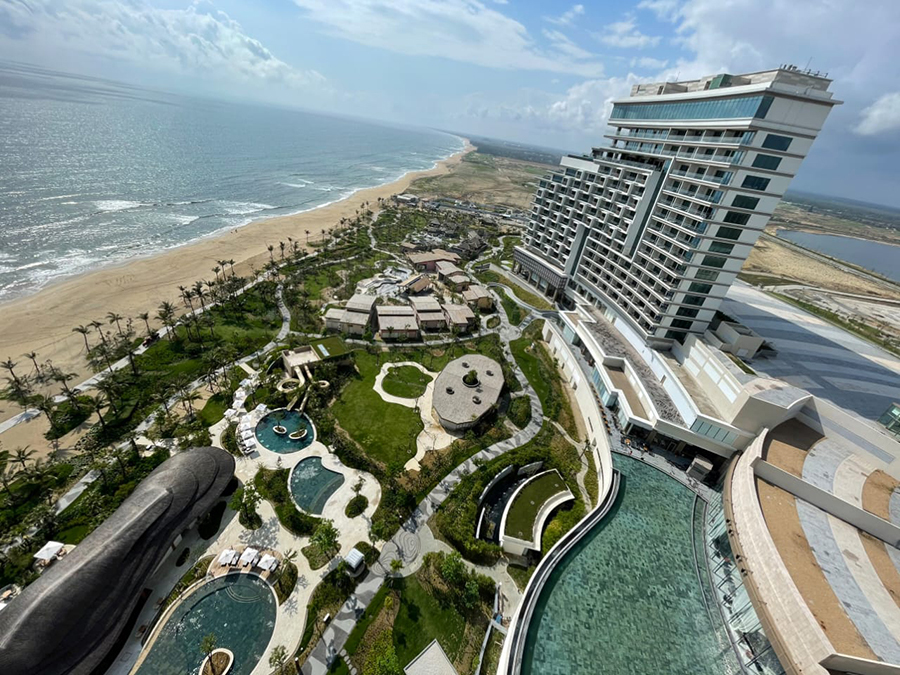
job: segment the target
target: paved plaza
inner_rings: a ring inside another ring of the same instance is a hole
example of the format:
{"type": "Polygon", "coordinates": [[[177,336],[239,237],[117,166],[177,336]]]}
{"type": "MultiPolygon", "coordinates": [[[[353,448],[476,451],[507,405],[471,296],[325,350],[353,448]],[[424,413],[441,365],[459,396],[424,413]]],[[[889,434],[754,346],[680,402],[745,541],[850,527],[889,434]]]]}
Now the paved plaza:
{"type": "Polygon", "coordinates": [[[749,327],[775,346],[779,354],[770,358],[755,357],[751,365],[757,372],[789,383],[869,420],[875,420],[886,410],[892,401],[900,400],[900,362],[876,346],[791,305],[742,283],[734,283],[720,309],[749,327]]]}

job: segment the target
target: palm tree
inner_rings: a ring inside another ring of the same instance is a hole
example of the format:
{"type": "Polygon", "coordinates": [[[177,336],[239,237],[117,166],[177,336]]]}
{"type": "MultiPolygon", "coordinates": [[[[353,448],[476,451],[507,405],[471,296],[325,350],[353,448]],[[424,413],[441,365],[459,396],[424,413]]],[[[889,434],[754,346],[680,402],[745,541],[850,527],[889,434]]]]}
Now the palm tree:
{"type": "Polygon", "coordinates": [[[104,333],[102,329],[103,323],[97,320],[93,320],[95,321],[90,322],[90,325],[97,330],[101,338],[101,340],[104,345],[107,344],[106,338],[104,333]]]}
{"type": "Polygon", "coordinates": [[[102,412],[107,406],[106,400],[100,395],[95,395],[93,396],[88,396],[88,404],[92,411],[96,413],[102,429],[106,430],[106,422],[102,414],[102,412]]]}
{"type": "Polygon", "coordinates": [[[67,396],[72,393],[67,383],[76,377],[76,373],[68,373],[64,372],[58,368],[51,366],[51,370],[50,375],[53,380],[62,385],[64,392],[67,396]]]}
{"type": "Polygon", "coordinates": [[[201,305],[201,309],[205,311],[205,305],[204,298],[207,296],[203,289],[204,282],[201,280],[199,280],[194,283],[193,290],[194,294],[200,301],[201,305]]]}
{"type": "Polygon", "coordinates": [[[17,385],[21,385],[21,381],[17,376],[14,371],[14,369],[18,364],[8,357],[4,362],[0,362],[0,366],[9,372],[13,381],[17,385]]]}
{"type": "Polygon", "coordinates": [[[0,480],[7,495],[7,501],[11,503],[13,495],[10,488],[9,481],[11,474],[10,462],[12,461],[12,457],[9,451],[4,450],[0,446],[0,480]]]}
{"type": "Polygon", "coordinates": [[[138,318],[142,320],[145,324],[148,337],[153,333],[149,323],[149,312],[143,312],[138,314],[138,318]]]}
{"type": "Polygon", "coordinates": [[[312,544],[316,545],[322,553],[326,553],[334,550],[338,546],[340,533],[334,525],[332,520],[328,519],[323,519],[314,532],[310,540],[312,544]]]}
{"type": "Polygon", "coordinates": [[[109,407],[115,415],[118,413],[116,399],[120,392],[120,385],[112,378],[107,377],[99,381],[96,385],[96,387],[105,397],[109,407]]]}
{"type": "MultiPolygon", "coordinates": [[[[186,307],[189,307],[189,303],[188,296],[189,290],[184,286],[179,284],[178,288],[181,295],[183,301],[186,307]]],[[[192,306],[189,308],[192,309],[192,306]]]]}
{"type": "Polygon", "coordinates": [[[215,664],[212,658],[212,654],[216,650],[217,640],[215,633],[210,633],[202,638],[200,645],[200,650],[208,660],[210,670],[213,675],[217,675],[215,664]]]}
{"type": "Polygon", "coordinates": [[[110,310],[107,315],[108,322],[110,325],[114,323],[116,325],[119,336],[122,336],[123,334],[120,324],[120,322],[123,317],[119,314],[110,310]]]}
{"type": "Polygon", "coordinates": [[[286,247],[286,243],[283,241],[279,241],[280,255],[280,256],[283,261],[285,252],[286,247]]]}
{"type": "Polygon", "coordinates": [[[31,360],[34,365],[35,370],[39,377],[41,374],[41,370],[40,366],[36,360],[37,354],[35,351],[31,351],[23,355],[27,358],[31,360]]]}
{"type": "Polygon", "coordinates": [[[89,327],[82,325],[80,325],[73,328],[72,331],[80,334],[83,336],[85,347],[85,349],[88,353],[90,350],[90,346],[88,342],[87,337],[90,331],[89,327]]]}
{"type": "Polygon", "coordinates": [[[29,398],[29,404],[43,413],[47,419],[52,429],[55,430],[55,421],[52,414],[54,410],[54,403],[52,398],[41,394],[35,394],[29,398]]]}
{"type": "Polygon", "coordinates": [[[187,413],[188,413],[189,419],[193,420],[195,416],[195,412],[193,404],[195,402],[200,398],[196,391],[190,390],[186,390],[181,393],[179,401],[187,413]]]}
{"type": "Polygon", "coordinates": [[[267,249],[270,255],[270,261],[274,261],[273,253],[274,249],[274,245],[269,244],[268,246],[267,244],[267,249]]]}
{"type": "Polygon", "coordinates": [[[174,336],[174,332],[173,328],[175,323],[174,319],[175,315],[175,307],[169,302],[164,300],[160,305],[156,316],[168,330],[170,340],[172,340],[174,336]]]}
{"type": "Polygon", "coordinates": [[[218,281],[219,275],[221,268],[220,266],[214,266],[212,269],[215,275],[216,280],[218,281]]]}
{"type": "Polygon", "coordinates": [[[309,244],[309,240],[310,230],[305,230],[306,240],[307,245],[309,244]]]}
{"type": "Polygon", "coordinates": [[[28,474],[27,462],[36,454],[36,451],[31,449],[27,445],[23,447],[19,447],[14,450],[14,455],[12,459],[13,462],[21,464],[22,468],[20,472],[28,474]]]}

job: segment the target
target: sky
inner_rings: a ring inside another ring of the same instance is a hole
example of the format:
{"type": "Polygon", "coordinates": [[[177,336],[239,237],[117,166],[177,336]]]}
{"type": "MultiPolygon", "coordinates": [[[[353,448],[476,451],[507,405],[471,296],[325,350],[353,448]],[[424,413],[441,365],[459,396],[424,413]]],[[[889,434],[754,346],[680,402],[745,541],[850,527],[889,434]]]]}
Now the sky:
{"type": "Polygon", "coordinates": [[[900,207],[897,160],[900,143],[900,0],[598,0],[576,4],[551,0],[207,0],[0,0],[0,58],[177,92],[360,116],[382,121],[432,127],[577,152],[601,145],[612,100],[627,95],[632,83],[694,78],[719,72],[751,72],[790,63],[829,73],[835,97],[845,103],[834,109],[792,187],[826,195],[845,197],[900,207]]]}

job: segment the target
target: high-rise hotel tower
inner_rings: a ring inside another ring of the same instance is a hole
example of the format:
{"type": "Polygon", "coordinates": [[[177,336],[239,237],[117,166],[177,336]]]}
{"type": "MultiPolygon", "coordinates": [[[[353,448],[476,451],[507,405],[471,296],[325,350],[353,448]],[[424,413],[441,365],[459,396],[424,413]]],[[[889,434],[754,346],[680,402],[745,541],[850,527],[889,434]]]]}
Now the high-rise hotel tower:
{"type": "Polygon", "coordinates": [[[720,74],[690,81],[635,85],[629,97],[615,102],[610,118],[609,146],[594,148],[590,155],[563,157],[560,168],[539,183],[523,244],[515,250],[515,270],[566,307],[578,302],[593,304],[626,319],[650,345],[663,348],[690,333],[703,333],[835,104],[826,77],[787,66],[775,70],[741,75],[720,74]]]}

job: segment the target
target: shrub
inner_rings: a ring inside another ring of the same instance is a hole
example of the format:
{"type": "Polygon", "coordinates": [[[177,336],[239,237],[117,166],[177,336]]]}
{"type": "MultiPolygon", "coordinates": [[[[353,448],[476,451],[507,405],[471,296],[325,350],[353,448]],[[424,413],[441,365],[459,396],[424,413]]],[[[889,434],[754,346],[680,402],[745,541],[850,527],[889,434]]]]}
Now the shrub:
{"type": "Polygon", "coordinates": [[[254,478],[254,483],[261,496],[272,503],[277,517],[283,526],[297,536],[310,536],[318,525],[319,519],[300,511],[293,502],[288,489],[288,482],[289,469],[278,469],[274,470],[261,468],[254,478]]]}
{"type": "Polygon", "coordinates": [[[531,399],[527,396],[520,396],[511,400],[508,412],[509,419],[520,429],[526,428],[531,419],[532,414],[531,409],[531,399]]]}
{"type": "Polygon", "coordinates": [[[357,495],[349,501],[345,510],[345,515],[350,518],[356,517],[362,514],[368,506],[368,499],[362,495],[357,495]]]}

